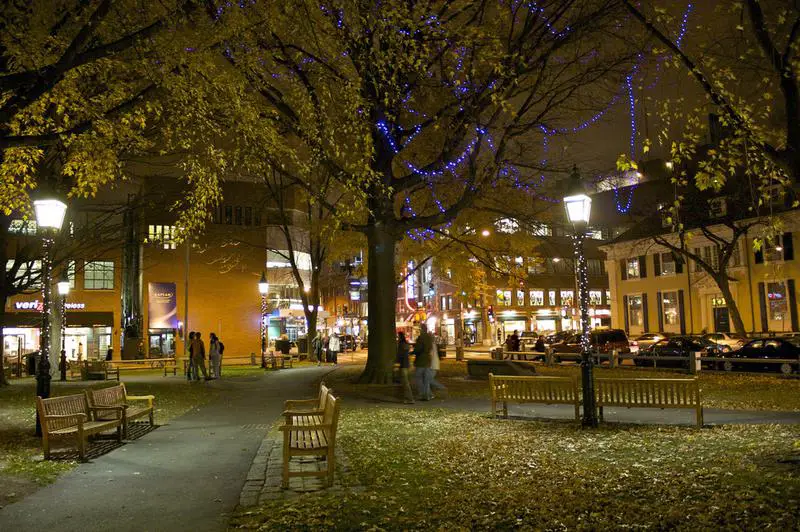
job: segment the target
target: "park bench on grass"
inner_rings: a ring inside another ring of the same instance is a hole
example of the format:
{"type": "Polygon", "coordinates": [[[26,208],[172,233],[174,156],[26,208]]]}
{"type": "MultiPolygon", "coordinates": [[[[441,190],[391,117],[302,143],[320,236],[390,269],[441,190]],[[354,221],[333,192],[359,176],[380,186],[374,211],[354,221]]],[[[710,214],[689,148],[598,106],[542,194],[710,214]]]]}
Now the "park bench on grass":
{"type": "Polygon", "coordinates": [[[595,390],[596,404],[599,410],[600,417],[602,421],[604,406],[658,408],[677,408],[694,409],[696,413],[696,422],[698,427],[703,427],[703,411],[700,394],[699,383],[696,378],[689,379],[617,378],[595,378],[595,390]]]}
{"type": "Polygon", "coordinates": [[[285,410],[283,414],[287,425],[295,425],[304,426],[322,424],[324,412],[328,397],[331,392],[329,388],[323,384],[320,384],[319,398],[303,400],[285,400],[285,410]]]}
{"type": "Polygon", "coordinates": [[[118,441],[122,441],[123,408],[118,406],[114,407],[108,407],[104,409],[113,412],[113,419],[97,420],[94,413],[99,409],[89,406],[85,393],[44,399],[36,397],[37,411],[39,416],[42,432],[42,440],[44,459],[50,459],[50,438],[74,436],[81,461],[85,460],[88,437],[116,428],[118,441]]]}
{"type": "Polygon", "coordinates": [[[114,377],[118,382],[120,378],[119,369],[115,367],[110,363],[105,361],[91,360],[84,360],[81,365],[81,380],[109,380],[114,377]]]}
{"type": "Polygon", "coordinates": [[[580,396],[576,379],[568,377],[494,375],[490,372],[489,379],[492,407],[492,415],[497,416],[500,412],[497,404],[502,402],[502,413],[504,417],[508,417],[508,403],[568,404],[574,406],[576,420],[580,418],[580,396]]]}
{"type": "Polygon", "coordinates": [[[322,415],[321,423],[307,424],[301,424],[297,422],[308,418],[307,413],[288,414],[286,418],[286,424],[281,427],[283,434],[283,463],[282,486],[286,490],[289,486],[289,479],[293,476],[327,476],[327,486],[332,486],[334,477],[335,465],[335,442],[339,413],[339,400],[329,393],[326,399],[322,415]],[[326,458],[326,469],[319,471],[289,471],[289,464],[292,456],[320,456],[326,458]]]}
{"type": "Polygon", "coordinates": [[[116,413],[118,408],[122,408],[123,433],[125,438],[128,437],[130,421],[147,416],[151,426],[154,426],[154,395],[136,396],[127,395],[125,384],[121,383],[107,388],[85,390],[88,404],[95,409],[95,417],[99,420],[108,419],[116,413]],[[132,405],[128,401],[140,401],[139,405],[132,405]],[[140,403],[146,400],[146,404],[140,403]]]}

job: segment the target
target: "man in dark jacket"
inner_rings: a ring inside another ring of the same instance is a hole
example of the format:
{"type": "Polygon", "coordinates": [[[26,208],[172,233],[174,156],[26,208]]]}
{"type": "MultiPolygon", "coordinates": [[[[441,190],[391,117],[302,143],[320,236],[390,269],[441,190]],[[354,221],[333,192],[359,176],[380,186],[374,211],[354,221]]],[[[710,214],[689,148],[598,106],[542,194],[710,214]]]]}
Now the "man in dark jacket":
{"type": "Polygon", "coordinates": [[[416,341],[414,349],[415,361],[415,378],[418,390],[421,400],[429,400],[433,398],[431,387],[432,374],[431,367],[431,359],[434,342],[433,336],[427,330],[427,326],[423,323],[420,327],[421,332],[416,341]]]}

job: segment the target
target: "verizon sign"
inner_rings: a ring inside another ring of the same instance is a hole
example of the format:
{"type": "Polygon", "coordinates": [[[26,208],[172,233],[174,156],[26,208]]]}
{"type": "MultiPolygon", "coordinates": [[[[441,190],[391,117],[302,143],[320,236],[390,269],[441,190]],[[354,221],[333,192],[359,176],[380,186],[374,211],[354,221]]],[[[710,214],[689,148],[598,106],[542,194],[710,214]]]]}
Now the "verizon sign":
{"type": "MultiPolygon", "coordinates": [[[[32,301],[16,302],[14,304],[16,310],[31,310],[41,312],[43,311],[43,302],[37,300],[32,301]]],[[[85,303],[80,303],[76,302],[70,303],[69,302],[64,305],[67,310],[81,310],[85,309],[85,303]]]]}

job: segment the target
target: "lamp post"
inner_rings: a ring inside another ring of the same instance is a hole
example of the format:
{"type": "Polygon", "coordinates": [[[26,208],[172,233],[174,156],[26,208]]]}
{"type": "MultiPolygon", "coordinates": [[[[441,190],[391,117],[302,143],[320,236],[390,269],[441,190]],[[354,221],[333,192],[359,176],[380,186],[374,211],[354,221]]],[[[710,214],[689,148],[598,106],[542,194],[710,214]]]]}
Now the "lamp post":
{"type": "Polygon", "coordinates": [[[68,273],[68,266],[65,266],[62,272],[62,274],[57,284],[58,293],[61,297],[61,335],[60,370],[60,381],[67,381],[67,365],[65,345],[66,327],[66,298],[70,290],[70,283],[68,273]]]}
{"type": "MultiPolygon", "coordinates": [[[[50,370],[51,332],[50,328],[51,308],[51,268],[52,258],[51,254],[54,238],[62,226],[67,207],[63,202],[53,198],[44,198],[33,201],[37,224],[43,238],[43,260],[41,272],[43,305],[40,341],[40,357],[36,375],[37,385],[36,395],[43,398],[48,398],[50,394],[50,370]]],[[[41,427],[37,412],[36,425],[36,435],[41,437],[41,427]]]]}
{"type": "Polygon", "coordinates": [[[590,216],[591,206],[591,199],[585,192],[577,167],[573,167],[570,179],[570,186],[567,194],[563,199],[568,220],[573,225],[574,231],[573,239],[576,262],[576,275],[578,282],[578,298],[580,313],[581,339],[581,367],[582,379],[583,411],[582,426],[592,428],[598,426],[595,403],[593,372],[593,361],[590,351],[590,328],[588,310],[588,288],[586,259],[584,253],[584,240],[590,216]]]}
{"type": "Polygon", "coordinates": [[[260,323],[261,347],[262,362],[266,354],[268,337],[268,332],[266,320],[267,318],[267,296],[269,289],[269,285],[266,278],[265,272],[262,271],[262,275],[258,284],[259,293],[261,294],[261,319],[260,323]]]}

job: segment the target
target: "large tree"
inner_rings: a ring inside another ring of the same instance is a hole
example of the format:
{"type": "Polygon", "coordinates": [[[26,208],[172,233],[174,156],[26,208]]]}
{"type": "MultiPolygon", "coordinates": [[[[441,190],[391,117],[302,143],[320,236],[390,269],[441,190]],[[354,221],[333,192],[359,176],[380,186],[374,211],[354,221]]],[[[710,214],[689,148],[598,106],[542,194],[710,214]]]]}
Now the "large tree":
{"type": "Polygon", "coordinates": [[[241,84],[228,86],[231,104],[222,118],[233,127],[225,143],[233,151],[256,138],[281,171],[337,216],[343,228],[365,234],[368,251],[370,353],[362,381],[388,382],[394,353],[396,245],[407,234],[430,235],[431,227],[442,227],[485,195],[523,193],[533,180],[518,168],[536,167],[542,156],[529,148],[531,142],[581,116],[596,110],[601,98],[611,99],[631,64],[619,1],[611,0],[553,0],[541,3],[449,1],[322,2],[320,6],[299,0],[250,7],[259,21],[229,40],[223,54],[232,69],[241,75],[241,84]],[[311,174],[319,167],[327,172],[347,197],[335,205],[317,191],[311,174]]]}

